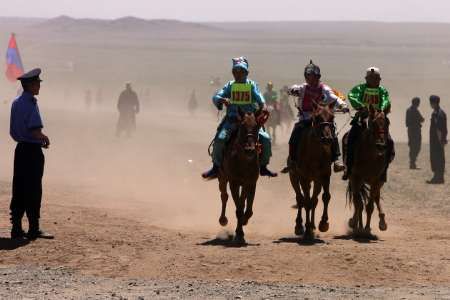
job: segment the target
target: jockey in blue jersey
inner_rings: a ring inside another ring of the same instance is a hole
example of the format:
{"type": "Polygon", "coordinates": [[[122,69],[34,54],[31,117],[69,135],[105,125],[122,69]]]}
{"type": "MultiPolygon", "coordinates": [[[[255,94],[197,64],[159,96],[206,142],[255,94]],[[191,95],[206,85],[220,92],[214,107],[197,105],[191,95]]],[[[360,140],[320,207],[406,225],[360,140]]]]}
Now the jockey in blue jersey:
{"type": "MultiPolygon", "coordinates": [[[[267,111],[265,101],[256,83],[248,78],[249,68],[248,62],[245,57],[233,58],[233,66],[232,71],[234,80],[229,82],[220,90],[215,95],[212,100],[218,110],[222,110],[225,106],[227,110],[226,115],[219,126],[214,140],[212,156],[213,166],[210,170],[203,173],[202,176],[205,179],[212,179],[216,178],[223,159],[225,147],[231,136],[233,131],[237,129],[238,124],[239,110],[253,113],[260,109],[267,111]]],[[[262,151],[260,161],[260,176],[277,177],[276,173],[272,172],[267,168],[272,154],[270,136],[261,128],[259,134],[259,141],[262,146],[262,151]]]]}

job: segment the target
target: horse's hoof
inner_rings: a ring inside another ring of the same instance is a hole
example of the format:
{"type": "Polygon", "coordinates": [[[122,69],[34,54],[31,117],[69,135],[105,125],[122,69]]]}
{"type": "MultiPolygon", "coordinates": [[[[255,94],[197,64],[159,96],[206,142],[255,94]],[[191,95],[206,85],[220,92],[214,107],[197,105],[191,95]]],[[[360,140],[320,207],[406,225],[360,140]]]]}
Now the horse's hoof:
{"type": "Polygon", "coordinates": [[[243,225],[245,226],[247,225],[250,218],[252,217],[253,213],[254,212],[247,212],[244,214],[243,225]]]}
{"type": "Polygon", "coordinates": [[[300,236],[304,234],[305,232],[304,227],[302,225],[299,225],[295,226],[295,235],[300,236]]]}
{"type": "Polygon", "coordinates": [[[348,226],[353,229],[354,229],[354,222],[353,218],[350,218],[348,222],[348,226]]]}
{"type": "Polygon", "coordinates": [[[379,229],[382,231],[386,231],[387,229],[387,224],[385,220],[385,214],[383,213],[379,215],[379,229]]]}
{"type": "Polygon", "coordinates": [[[222,216],[224,217],[220,217],[219,220],[220,225],[224,227],[228,224],[228,220],[226,216],[222,216]]]}
{"type": "Polygon", "coordinates": [[[243,235],[236,235],[234,238],[233,242],[235,243],[233,244],[240,245],[245,245],[246,243],[245,239],[243,235]]]}
{"type": "Polygon", "coordinates": [[[384,219],[381,219],[379,223],[379,229],[382,231],[386,231],[387,229],[387,224],[384,219]]]}
{"type": "Polygon", "coordinates": [[[306,241],[310,241],[314,240],[314,232],[312,228],[310,229],[306,229],[306,231],[303,237],[304,240],[306,241]]]}
{"type": "Polygon", "coordinates": [[[327,232],[329,229],[329,223],[325,221],[321,221],[319,225],[319,230],[322,232],[327,232]]]}

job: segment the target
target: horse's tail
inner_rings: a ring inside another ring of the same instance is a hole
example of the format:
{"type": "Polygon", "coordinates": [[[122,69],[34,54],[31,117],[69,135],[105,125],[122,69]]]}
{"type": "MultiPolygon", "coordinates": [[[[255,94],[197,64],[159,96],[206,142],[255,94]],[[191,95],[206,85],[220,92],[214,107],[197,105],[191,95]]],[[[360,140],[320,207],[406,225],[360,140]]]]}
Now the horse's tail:
{"type": "MultiPolygon", "coordinates": [[[[359,191],[358,191],[360,198],[365,206],[368,202],[370,197],[370,188],[368,184],[362,184],[362,185],[359,191]]],[[[353,188],[351,184],[351,183],[350,179],[347,187],[346,198],[346,205],[347,205],[351,208],[353,201],[355,200],[353,196],[353,188]]]]}

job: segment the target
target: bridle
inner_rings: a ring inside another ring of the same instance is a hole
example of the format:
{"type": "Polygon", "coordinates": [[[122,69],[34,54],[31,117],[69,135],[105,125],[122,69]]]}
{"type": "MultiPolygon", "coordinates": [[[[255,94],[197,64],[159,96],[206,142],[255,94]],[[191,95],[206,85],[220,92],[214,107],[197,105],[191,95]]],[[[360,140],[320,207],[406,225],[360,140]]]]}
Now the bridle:
{"type": "MultiPolygon", "coordinates": [[[[334,116],[331,111],[327,111],[330,115],[328,118],[324,118],[322,114],[321,113],[317,114],[315,111],[313,114],[312,125],[315,135],[320,138],[321,143],[328,144],[332,143],[333,133],[335,130],[335,124],[333,120],[334,116]],[[326,128],[329,128],[330,132],[330,136],[324,136],[324,132],[326,128]],[[328,121],[331,119],[333,121],[328,121]]],[[[326,106],[319,104],[316,101],[315,104],[317,108],[315,109],[327,110],[326,106]]]]}
{"type": "Polygon", "coordinates": [[[233,146],[233,149],[243,151],[248,153],[256,151],[259,154],[261,150],[261,145],[259,142],[259,129],[267,120],[266,114],[261,113],[257,117],[253,114],[246,113],[242,119],[238,121],[239,125],[237,132],[237,138],[233,146]],[[242,138],[242,130],[246,130],[245,138],[242,138]],[[245,124],[247,122],[255,122],[249,125],[245,124]],[[253,120],[249,120],[250,117],[256,118],[253,120]]]}
{"type": "Polygon", "coordinates": [[[368,124],[369,130],[371,131],[374,136],[376,140],[376,145],[379,147],[385,147],[386,145],[386,132],[385,123],[386,121],[384,113],[380,111],[375,111],[369,115],[368,124]]]}

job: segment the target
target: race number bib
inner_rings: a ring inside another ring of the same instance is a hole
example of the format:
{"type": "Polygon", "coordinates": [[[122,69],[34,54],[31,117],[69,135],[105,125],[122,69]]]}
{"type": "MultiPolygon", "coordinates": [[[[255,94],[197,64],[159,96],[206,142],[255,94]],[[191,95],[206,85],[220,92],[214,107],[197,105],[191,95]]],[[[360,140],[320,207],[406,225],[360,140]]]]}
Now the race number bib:
{"type": "Polygon", "coordinates": [[[251,95],[252,85],[249,83],[233,83],[232,86],[230,103],[234,105],[247,105],[252,104],[252,99],[251,95]]]}
{"type": "Polygon", "coordinates": [[[380,103],[380,96],[379,89],[377,88],[367,88],[364,93],[364,95],[363,100],[367,107],[368,106],[373,105],[373,106],[378,107],[378,106],[380,103]]]}

